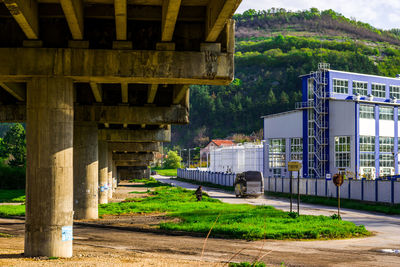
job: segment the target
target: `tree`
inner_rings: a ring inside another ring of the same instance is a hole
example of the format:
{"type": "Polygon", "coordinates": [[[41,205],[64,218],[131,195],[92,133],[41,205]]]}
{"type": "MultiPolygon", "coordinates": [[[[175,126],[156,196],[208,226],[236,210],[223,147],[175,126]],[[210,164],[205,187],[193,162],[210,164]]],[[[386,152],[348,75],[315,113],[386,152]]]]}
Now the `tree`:
{"type": "Polygon", "coordinates": [[[21,124],[17,123],[8,130],[5,135],[0,145],[0,157],[7,157],[12,156],[11,160],[9,161],[9,165],[14,166],[20,166],[26,164],[26,142],[25,137],[26,135],[24,127],[21,124]]]}
{"type": "Polygon", "coordinates": [[[172,150],[168,152],[167,156],[164,160],[164,162],[163,167],[166,169],[175,169],[180,168],[182,159],[178,154],[176,151],[172,151],[172,150]]]}

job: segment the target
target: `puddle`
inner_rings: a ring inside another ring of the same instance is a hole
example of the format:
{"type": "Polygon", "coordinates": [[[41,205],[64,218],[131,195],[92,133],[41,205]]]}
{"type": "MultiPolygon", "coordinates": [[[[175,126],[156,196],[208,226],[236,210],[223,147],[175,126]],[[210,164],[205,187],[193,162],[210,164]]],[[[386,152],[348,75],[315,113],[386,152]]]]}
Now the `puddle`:
{"type": "Polygon", "coordinates": [[[379,251],[379,252],[391,254],[396,254],[400,255],[400,249],[382,249],[380,250],[379,251]]]}

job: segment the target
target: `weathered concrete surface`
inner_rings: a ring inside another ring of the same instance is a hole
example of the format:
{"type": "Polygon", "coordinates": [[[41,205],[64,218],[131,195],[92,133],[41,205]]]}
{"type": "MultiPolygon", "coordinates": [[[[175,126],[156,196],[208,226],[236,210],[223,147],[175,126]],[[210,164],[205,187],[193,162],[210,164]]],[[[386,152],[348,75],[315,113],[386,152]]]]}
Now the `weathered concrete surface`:
{"type": "Polygon", "coordinates": [[[112,156],[112,159],[115,161],[120,161],[118,160],[127,161],[153,161],[154,159],[154,154],[152,153],[127,153],[115,154],[115,152],[112,156]]]}
{"type": "MultiPolygon", "coordinates": [[[[91,122],[117,124],[148,124],[152,125],[171,124],[185,124],[189,123],[189,111],[185,106],[179,105],[173,105],[170,107],[134,107],[126,106],[82,105],[74,105],[74,122],[91,122]]],[[[26,105],[22,104],[16,104],[14,105],[0,105],[0,122],[26,122],[26,105]]]]}
{"type": "Polygon", "coordinates": [[[108,157],[107,159],[108,153],[108,149],[107,142],[103,141],[98,141],[98,149],[99,171],[99,204],[107,204],[108,202],[108,157]]]}
{"type": "Polygon", "coordinates": [[[119,160],[115,161],[115,163],[117,167],[121,166],[132,167],[144,166],[148,166],[150,165],[150,161],[140,161],[134,160],[136,161],[122,160],[119,160]]]}
{"type": "Polygon", "coordinates": [[[112,199],[113,193],[113,157],[112,152],[108,147],[107,152],[108,172],[108,181],[107,179],[108,187],[108,200],[112,199]]]}
{"type": "Polygon", "coordinates": [[[198,84],[227,85],[232,81],[234,76],[233,57],[232,53],[188,52],[141,50],[114,50],[92,49],[46,48],[0,48],[0,78],[18,79],[19,80],[31,77],[56,76],[64,76],[80,82],[113,83],[139,83],[162,84],[198,84]]]}
{"type": "Polygon", "coordinates": [[[156,142],[138,143],[118,142],[108,142],[108,145],[110,149],[114,152],[160,152],[160,143],[156,142]]]}
{"type": "Polygon", "coordinates": [[[104,129],[100,129],[99,132],[99,140],[117,142],[170,142],[171,138],[171,133],[170,129],[146,130],[124,130],[104,129]]]}
{"type": "Polygon", "coordinates": [[[78,123],[74,122],[74,148],[73,152],[74,174],[74,219],[98,219],[98,184],[99,176],[98,153],[98,129],[97,124],[89,123],[78,123]]]}
{"type": "Polygon", "coordinates": [[[27,170],[25,252],[25,256],[37,256],[72,257],[72,240],[62,241],[63,237],[69,239],[62,233],[70,229],[72,232],[73,218],[73,80],[61,78],[35,78],[28,83],[27,102],[27,170]]]}

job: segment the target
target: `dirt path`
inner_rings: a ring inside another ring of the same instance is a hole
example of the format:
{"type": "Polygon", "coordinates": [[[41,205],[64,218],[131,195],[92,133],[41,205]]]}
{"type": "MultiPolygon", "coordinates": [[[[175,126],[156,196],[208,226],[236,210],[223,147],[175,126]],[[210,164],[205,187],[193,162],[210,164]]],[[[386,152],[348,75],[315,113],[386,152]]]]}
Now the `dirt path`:
{"type": "MultiPolygon", "coordinates": [[[[9,265],[45,265],[52,266],[56,265],[79,266],[226,266],[226,262],[230,259],[235,262],[250,261],[260,258],[270,266],[281,266],[281,262],[288,266],[400,266],[400,255],[381,253],[378,249],[391,248],[400,248],[400,218],[395,216],[384,216],[368,213],[349,211],[345,210],[343,214],[344,218],[349,220],[353,218],[359,222],[366,222],[367,228],[378,233],[374,237],[365,238],[325,241],[280,241],[272,240],[251,242],[240,240],[229,240],[214,238],[207,239],[203,257],[202,250],[205,237],[176,236],[145,232],[134,230],[96,227],[84,225],[74,225],[74,257],[70,259],[47,260],[43,259],[22,258],[23,246],[24,220],[0,219],[0,232],[12,234],[16,236],[12,238],[0,238],[0,266],[9,265]]],[[[246,202],[259,205],[265,204],[274,205],[280,208],[289,206],[286,201],[277,199],[252,199],[248,200],[235,198],[229,193],[206,188],[207,192],[212,196],[227,202],[246,202]]],[[[326,214],[334,213],[334,209],[310,205],[303,205],[303,213],[326,214]]],[[[124,186],[120,186],[116,195],[121,199],[127,196],[130,191],[146,191],[146,188],[134,189],[124,186]]],[[[179,185],[189,188],[197,187],[189,184],[179,183],[179,185]]],[[[171,182],[178,184],[178,182],[157,177],[165,182],[171,182]]]]}

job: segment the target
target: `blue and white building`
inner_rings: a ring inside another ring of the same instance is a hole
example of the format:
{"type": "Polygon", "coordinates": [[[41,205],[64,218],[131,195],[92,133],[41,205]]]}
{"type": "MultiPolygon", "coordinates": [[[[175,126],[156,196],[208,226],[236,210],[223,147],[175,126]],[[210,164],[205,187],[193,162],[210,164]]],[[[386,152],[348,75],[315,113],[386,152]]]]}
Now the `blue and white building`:
{"type": "Polygon", "coordinates": [[[287,162],[293,160],[301,160],[303,168],[301,172],[303,177],[325,178],[344,170],[348,177],[359,178],[363,177],[373,179],[379,177],[399,174],[399,132],[400,78],[385,77],[331,70],[328,64],[320,63],[317,71],[306,75],[300,76],[302,80],[302,102],[296,104],[296,110],[264,116],[264,177],[288,177],[287,162]]]}

